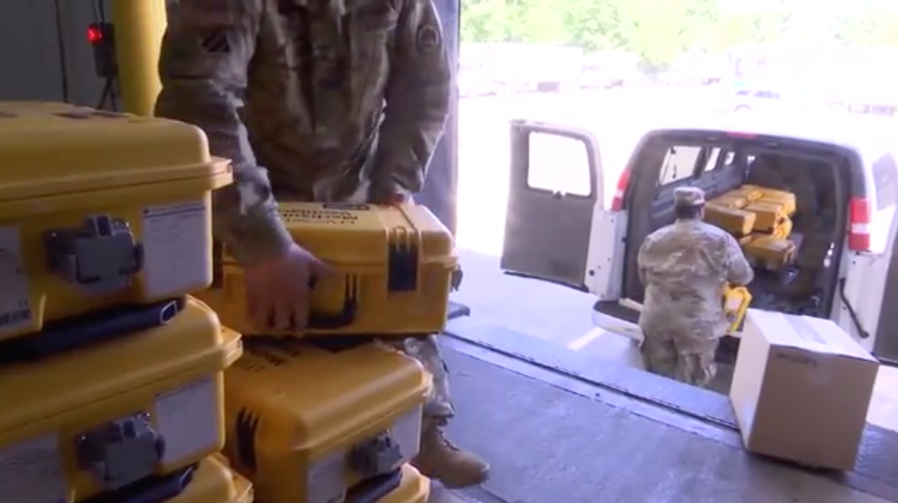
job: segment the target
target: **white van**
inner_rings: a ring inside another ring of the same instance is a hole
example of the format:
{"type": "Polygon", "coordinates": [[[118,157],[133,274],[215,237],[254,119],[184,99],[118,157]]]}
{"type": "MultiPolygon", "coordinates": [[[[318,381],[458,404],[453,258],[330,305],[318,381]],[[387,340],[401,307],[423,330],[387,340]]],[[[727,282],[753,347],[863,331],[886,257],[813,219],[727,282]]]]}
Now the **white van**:
{"type": "MultiPolygon", "coordinates": [[[[642,136],[626,167],[619,169],[603,165],[600,144],[588,130],[532,121],[511,122],[511,177],[502,264],[503,271],[559,283],[598,295],[592,316],[595,326],[639,340],[643,337],[637,323],[644,290],[637,276],[636,254],[646,235],[674,221],[673,190],[684,185],[701,187],[711,199],[745,183],[752,159],[771,154],[816,161],[831,186],[836,202],[832,248],[817,285],[818,296],[788,303],[764,283],[752,282],[753,307],[800,313],[833,319],[884,361],[898,362],[898,254],[894,253],[897,220],[894,216],[898,199],[898,169],[886,125],[871,126],[832,120],[806,120],[794,124],[786,120],[759,120],[723,118],[709,126],[655,129],[642,136]],[[555,147],[556,159],[581,159],[582,170],[588,170],[589,188],[567,192],[542,189],[527,183],[535,163],[553,163],[549,155],[532,155],[530,146],[538,135],[566,138],[566,153],[555,147]],[[619,179],[613,191],[604,184],[609,175],[612,180],[619,171],[619,179]],[[739,120],[739,128],[732,127],[733,120],[739,120]]],[[[793,233],[799,237],[803,229],[796,227],[793,233]]]]}

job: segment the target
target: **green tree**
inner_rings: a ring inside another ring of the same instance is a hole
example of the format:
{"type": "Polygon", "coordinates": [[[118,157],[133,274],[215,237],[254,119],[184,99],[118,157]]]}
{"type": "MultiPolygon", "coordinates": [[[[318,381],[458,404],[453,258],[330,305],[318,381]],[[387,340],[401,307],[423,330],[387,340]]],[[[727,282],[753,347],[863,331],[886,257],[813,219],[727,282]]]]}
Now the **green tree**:
{"type": "Polygon", "coordinates": [[[871,46],[898,46],[898,15],[894,8],[890,9],[878,8],[874,5],[857,12],[847,13],[843,15],[835,30],[837,39],[848,45],[871,46]]]}

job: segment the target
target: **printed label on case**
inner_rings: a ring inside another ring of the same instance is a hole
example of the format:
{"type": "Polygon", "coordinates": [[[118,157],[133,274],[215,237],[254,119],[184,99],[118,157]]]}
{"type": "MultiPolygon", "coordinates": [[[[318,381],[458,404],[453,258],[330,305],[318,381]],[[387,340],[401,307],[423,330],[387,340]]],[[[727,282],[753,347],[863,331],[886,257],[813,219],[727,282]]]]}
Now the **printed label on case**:
{"type": "Polygon", "coordinates": [[[179,296],[201,288],[210,278],[210,260],[209,251],[212,247],[211,238],[208,231],[210,219],[210,210],[205,201],[201,200],[172,205],[148,207],[142,211],[142,237],[144,249],[144,266],[146,286],[146,294],[151,297],[179,296]]]}
{"type": "Polygon", "coordinates": [[[56,435],[49,435],[21,442],[0,450],[0,500],[18,503],[65,503],[67,499],[67,485],[58,449],[58,439],[56,435]]]}
{"type": "Polygon", "coordinates": [[[33,315],[29,297],[29,283],[27,275],[23,267],[21,244],[18,227],[0,227],[0,286],[0,333],[8,332],[32,325],[33,315]]]}
{"type": "Polygon", "coordinates": [[[218,450],[220,421],[218,396],[215,381],[211,378],[206,378],[170,392],[164,393],[157,396],[155,407],[155,415],[158,431],[165,441],[165,450],[162,462],[166,464],[176,464],[202,453],[218,450]]]}

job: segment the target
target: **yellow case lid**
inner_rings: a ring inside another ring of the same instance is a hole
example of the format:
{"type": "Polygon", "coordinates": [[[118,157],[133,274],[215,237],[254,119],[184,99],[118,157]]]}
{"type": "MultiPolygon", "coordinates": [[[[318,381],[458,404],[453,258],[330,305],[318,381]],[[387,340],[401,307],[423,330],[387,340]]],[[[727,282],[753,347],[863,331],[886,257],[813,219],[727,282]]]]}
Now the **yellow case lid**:
{"type": "Polygon", "coordinates": [[[237,410],[247,406],[265,422],[286,424],[295,438],[283,439],[296,449],[328,451],[348,433],[360,430],[398,411],[404,412],[421,403],[432,383],[419,362],[398,352],[375,343],[367,344],[340,351],[323,349],[298,339],[283,338],[271,343],[253,338],[248,340],[244,356],[225,372],[225,388],[227,408],[237,410]]]}
{"type": "Polygon", "coordinates": [[[230,165],[228,161],[210,156],[207,136],[197,127],[176,121],[101,111],[62,104],[46,103],[14,102],[0,105],[0,154],[6,167],[0,178],[0,200],[16,200],[75,192],[132,187],[136,185],[178,180],[208,178],[210,190],[230,182],[230,165]]]}
{"type": "Polygon", "coordinates": [[[452,234],[426,207],[413,204],[386,206],[363,204],[325,203],[281,203],[281,212],[288,227],[298,243],[326,262],[340,264],[388,264],[392,249],[406,249],[411,246],[416,247],[421,262],[446,262],[454,267],[456,258],[452,234]]]}
{"type": "Polygon", "coordinates": [[[240,336],[230,331],[223,331],[216,314],[207,306],[194,298],[188,298],[183,310],[165,325],[115,340],[52,357],[40,362],[0,367],[0,393],[6,406],[0,408],[0,445],[8,440],[27,436],[21,430],[35,427],[35,423],[59,420],[58,416],[78,408],[89,407],[95,402],[127,393],[135,388],[167,379],[179,378],[178,382],[204,376],[228,366],[242,354],[240,336]]]}
{"type": "Polygon", "coordinates": [[[252,503],[253,499],[252,485],[249,481],[231,470],[225,458],[216,455],[203,460],[198,466],[192,478],[185,491],[166,503],[252,503]]]}

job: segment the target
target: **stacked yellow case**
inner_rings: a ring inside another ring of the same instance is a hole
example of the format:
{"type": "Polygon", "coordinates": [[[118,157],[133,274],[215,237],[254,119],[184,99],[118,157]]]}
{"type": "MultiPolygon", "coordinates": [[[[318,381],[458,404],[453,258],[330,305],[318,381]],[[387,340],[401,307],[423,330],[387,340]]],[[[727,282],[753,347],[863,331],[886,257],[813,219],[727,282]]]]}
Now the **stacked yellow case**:
{"type": "Polygon", "coordinates": [[[306,330],[254,335],[246,315],[243,274],[223,249],[218,284],[198,296],[219,312],[225,324],[245,334],[245,355],[225,373],[227,434],[226,454],[234,468],[253,482],[259,500],[268,503],[338,503],[346,501],[369,501],[381,503],[424,503],[430,494],[429,482],[409,464],[420,450],[423,405],[432,385],[421,364],[396,349],[407,338],[439,333],[445,325],[452,275],[458,264],[451,233],[425,208],[411,204],[399,206],[300,203],[282,205],[281,212],[296,241],[329,265],[330,272],[313,283],[310,321],[306,330]]]}
{"type": "Polygon", "coordinates": [[[793,226],[791,217],[797,209],[795,195],[789,192],[747,184],[708,201],[705,220],[732,233],[738,239],[750,261],[758,267],[773,270],[777,270],[790,264],[795,254],[795,247],[790,238],[793,226]]]}
{"type": "Polygon", "coordinates": [[[0,103],[0,147],[6,168],[0,178],[0,392],[0,495],[10,503],[146,502],[157,503],[252,503],[251,482],[237,475],[217,453],[224,447],[224,371],[243,354],[240,335],[223,329],[214,310],[187,294],[207,288],[212,281],[211,191],[232,182],[228,161],[209,157],[206,137],[199,129],[181,123],[54,104],[0,103]]]}

